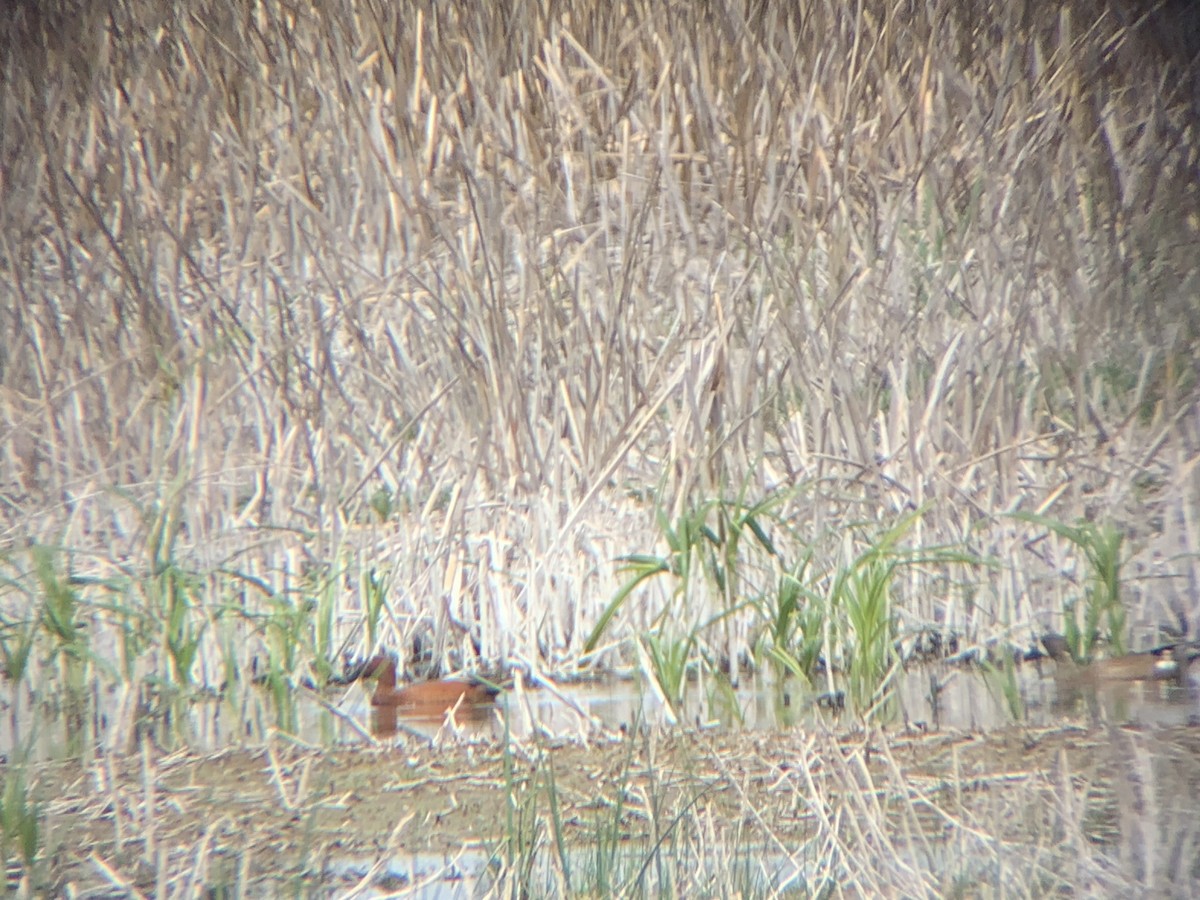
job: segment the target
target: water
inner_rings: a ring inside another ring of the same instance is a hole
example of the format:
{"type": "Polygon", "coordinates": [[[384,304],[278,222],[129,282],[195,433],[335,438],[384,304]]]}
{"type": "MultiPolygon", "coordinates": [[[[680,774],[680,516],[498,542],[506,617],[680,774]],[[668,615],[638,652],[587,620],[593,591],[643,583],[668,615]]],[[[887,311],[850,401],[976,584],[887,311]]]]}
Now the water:
{"type": "MultiPolygon", "coordinates": [[[[451,722],[438,717],[413,718],[370,705],[366,686],[358,684],[321,695],[302,689],[292,695],[294,703],[282,711],[265,690],[247,685],[235,699],[153,705],[122,686],[93,691],[70,715],[63,705],[34,701],[27,690],[11,692],[5,715],[0,714],[0,752],[10,758],[17,750],[34,760],[103,752],[131,752],[144,735],[164,746],[181,743],[201,752],[262,743],[274,734],[290,734],[301,744],[315,746],[369,742],[402,733],[430,740],[454,736],[526,739],[532,736],[583,737],[644,727],[675,726],[761,731],[792,728],[820,718],[832,724],[857,721],[852,713],[835,707],[842,687],[838,679],[814,689],[798,679],[745,678],[735,687],[722,677],[711,675],[689,683],[681,712],[676,713],[638,678],[621,678],[575,683],[518,678],[493,707],[459,710],[451,722]]],[[[1022,723],[1040,727],[1079,717],[1152,726],[1183,725],[1197,718],[1196,691],[1159,683],[1119,683],[1084,692],[1063,688],[1053,675],[1053,664],[1025,663],[1015,673],[1022,723]]],[[[916,666],[898,675],[893,704],[881,714],[884,721],[919,730],[989,731],[1017,722],[998,682],[971,668],[934,663],[916,666]]]]}

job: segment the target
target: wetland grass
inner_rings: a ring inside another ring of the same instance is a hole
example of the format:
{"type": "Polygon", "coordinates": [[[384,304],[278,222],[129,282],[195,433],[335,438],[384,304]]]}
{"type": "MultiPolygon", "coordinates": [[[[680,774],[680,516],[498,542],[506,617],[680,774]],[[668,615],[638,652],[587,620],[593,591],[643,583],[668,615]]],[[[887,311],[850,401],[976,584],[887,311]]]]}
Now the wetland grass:
{"type": "MultiPolygon", "coordinates": [[[[1134,734],[1133,769],[1101,764],[1085,776],[1048,756],[1039,770],[946,769],[924,779],[874,731],[905,643],[929,633],[1007,652],[1060,617],[1081,660],[1101,635],[1119,651],[1172,623],[1200,629],[1200,440],[1194,426],[1200,389],[1200,202],[1196,51],[1165,5],[1138,16],[1121,0],[1092,3],[767,4],[517,3],[508,8],[339,0],[313,7],[116,0],[105,4],[20,3],[0,41],[0,331],[0,494],[0,642],[13,701],[13,746],[24,746],[72,696],[90,698],[59,742],[87,772],[54,786],[84,805],[38,804],[42,847],[86,826],[79,858],[42,854],[32,895],[79,877],[124,893],[248,886],[262,862],[222,811],[166,840],[177,813],[154,787],[194,761],[122,759],[116,748],[188,748],[185,704],[218,690],[255,742],[296,730],[296,688],[330,679],[344,659],[419,644],[421,665],[448,670],[522,662],[554,676],[641,666],[672,704],[700,677],[777,666],[812,683],[845,671],[861,743],[797,733],[733,763],[700,753],[724,788],[682,791],[629,767],[620,822],[651,825],[632,865],[595,881],[633,893],[773,890],[766,874],[740,882],[742,847],[775,847],[807,893],[1136,893],[1195,883],[1196,834],[1171,799],[1192,776],[1171,750],[1134,734]],[[751,800],[708,818],[711,801],[737,795],[751,800]],[[725,867],[708,883],[700,858],[725,867]]],[[[590,890],[570,856],[572,794],[559,767],[509,826],[508,883],[590,890]],[[561,862],[549,883],[530,867],[550,845],[561,862]]],[[[318,849],[264,893],[315,883],[318,849]]],[[[515,768],[508,791],[531,790],[515,768]]]]}
{"type": "Polygon", "coordinates": [[[1077,596],[1064,601],[1062,612],[1063,630],[1068,650],[1076,663],[1086,663],[1092,659],[1099,642],[1107,645],[1115,656],[1123,655],[1128,645],[1128,617],[1122,598],[1123,534],[1110,524],[1102,525],[1087,521],[1071,525],[1038,515],[1017,513],[1014,517],[1043,527],[1080,550],[1083,571],[1080,579],[1084,584],[1082,604],[1077,596]]]}
{"type": "MultiPolygon", "coordinates": [[[[827,572],[830,540],[854,523],[884,524],[922,508],[914,545],[959,545],[998,568],[908,572],[894,599],[911,619],[982,642],[1063,606],[1062,570],[1087,544],[1038,553],[1036,524],[1003,517],[1020,504],[1066,521],[1103,506],[1142,572],[1126,585],[1129,627],[1142,631],[1161,615],[1145,579],[1168,589],[1170,613],[1195,620],[1196,559],[1166,549],[1197,545],[1185,499],[1196,492],[1187,414],[1195,404],[1197,323],[1190,305],[1199,206],[1190,172],[1194,104],[1158,84],[1186,84],[1186,66],[1148,28],[1107,10],[1092,29],[1033,5],[921,14],[817,2],[804,17],[780,7],[715,28],[691,9],[681,24],[631,3],[635,36],[580,12],[570,28],[530,5],[507,24],[457,11],[434,21],[401,4],[377,19],[337,6],[337,41],[317,18],[261,5],[252,30],[136,0],[121,0],[119,21],[160,23],[165,57],[189,62],[149,67],[111,22],[93,14],[52,40],[53,11],[23,13],[24,43],[6,57],[5,192],[34,200],[3,204],[3,323],[18,336],[2,370],[7,532],[72,554],[71,574],[93,587],[119,575],[142,586],[168,680],[214,679],[213,596],[236,597],[249,635],[242,664],[266,652],[254,624],[301,580],[327,570],[309,664],[324,668],[369,608],[371,647],[434,634],[440,663],[537,657],[564,668],[608,640],[607,666],[629,663],[675,591],[663,583],[627,607],[617,599],[641,553],[677,567],[682,547],[646,553],[668,533],[702,551],[712,577],[690,582],[691,624],[731,613],[700,636],[702,655],[732,665],[762,649],[757,602],[775,592],[744,554],[757,522],[783,522],[761,564],[781,579],[815,546],[827,572]],[[368,573],[393,572],[386,612],[368,573]],[[712,537],[687,531],[686,509],[704,517],[712,537]],[[394,43],[385,23],[413,22],[394,43]],[[145,133],[141,155],[119,136],[145,133]],[[1084,492],[1070,474],[1095,472],[1084,492]],[[879,37],[859,59],[861,33],[879,37]],[[70,62],[95,59],[85,78],[70,62]],[[672,71],[664,83],[634,73],[672,71]]],[[[795,648],[774,637],[765,648],[804,672],[814,667],[811,628],[795,648]]]]}

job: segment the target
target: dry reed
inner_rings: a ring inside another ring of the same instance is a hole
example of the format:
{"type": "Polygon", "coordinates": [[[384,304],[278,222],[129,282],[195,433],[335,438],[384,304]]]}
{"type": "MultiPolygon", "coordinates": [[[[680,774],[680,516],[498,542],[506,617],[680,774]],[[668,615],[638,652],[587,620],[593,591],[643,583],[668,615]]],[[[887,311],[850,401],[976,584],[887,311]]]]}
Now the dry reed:
{"type": "MultiPolygon", "coordinates": [[[[432,634],[437,660],[532,658],[549,671],[569,669],[619,580],[612,560],[656,544],[650,496],[668,510],[747,487],[750,497],[796,488],[780,515],[795,541],[834,548],[851,523],[884,523],[919,507],[918,543],[961,543],[1001,568],[913,572],[897,593],[903,619],[985,639],[1049,626],[1080,575],[1074,547],[1003,514],[1016,509],[1116,521],[1132,540],[1127,599],[1136,633],[1200,616],[1197,396],[1197,78],[1188,35],[1118,4],[816,2],[809,4],[519,2],[502,6],[377,2],[166,3],[18,4],[0,56],[0,330],[0,543],[13,576],[28,542],[63,548],[69,573],[137,608],[166,558],[193,580],[188,608],[201,682],[218,682],[224,609],[253,614],[323,584],[335,597],[338,641],[357,623],[366,572],[386,572],[391,590],[381,638],[396,646],[432,634]]],[[[733,660],[752,644],[757,623],[746,617],[704,637],[733,660]]],[[[613,636],[637,634],[666,600],[651,592],[623,609],[613,636]]],[[[115,659],[122,625],[106,607],[94,611],[93,650],[115,659]]],[[[724,597],[695,597],[697,622],[723,608],[724,597]]],[[[263,647],[246,624],[238,661],[263,647]]]]}

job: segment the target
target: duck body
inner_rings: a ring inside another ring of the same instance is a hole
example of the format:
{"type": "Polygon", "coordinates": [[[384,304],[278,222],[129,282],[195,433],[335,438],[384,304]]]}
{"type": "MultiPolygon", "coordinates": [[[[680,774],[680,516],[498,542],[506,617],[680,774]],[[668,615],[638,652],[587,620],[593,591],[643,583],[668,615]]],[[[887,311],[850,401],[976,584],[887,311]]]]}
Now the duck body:
{"type": "Polygon", "coordinates": [[[389,707],[398,711],[439,717],[449,710],[457,708],[474,709],[492,705],[500,690],[484,682],[452,679],[433,680],[397,687],[395,658],[384,655],[370,660],[362,670],[362,677],[378,677],[371,699],[371,705],[378,707],[389,707]]]}
{"type": "Polygon", "coordinates": [[[1060,674],[1085,682],[1100,683],[1151,681],[1182,683],[1188,660],[1188,654],[1178,655],[1175,647],[1168,646],[1151,651],[1098,660],[1084,666],[1077,665],[1072,657],[1066,640],[1062,635],[1048,634],[1042,637],[1042,642],[1048,654],[1058,665],[1060,674]]]}
{"type": "Polygon", "coordinates": [[[435,708],[440,711],[448,710],[461,703],[466,706],[476,706],[491,705],[498,693],[496,689],[482,683],[457,680],[438,680],[418,683],[388,690],[377,687],[371,698],[372,706],[395,706],[398,710],[435,708]]]}

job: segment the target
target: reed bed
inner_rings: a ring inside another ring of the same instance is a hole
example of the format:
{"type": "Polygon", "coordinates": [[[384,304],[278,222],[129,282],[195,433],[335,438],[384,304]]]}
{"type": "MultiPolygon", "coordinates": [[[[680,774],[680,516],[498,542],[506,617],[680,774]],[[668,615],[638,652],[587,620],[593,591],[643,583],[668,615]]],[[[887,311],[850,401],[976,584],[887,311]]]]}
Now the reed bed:
{"type": "Polygon", "coordinates": [[[890,569],[884,613],[898,637],[931,631],[970,643],[1027,643],[1082,601],[1090,575],[1083,549],[1027,514],[1100,523],[1118,532],[1124,625],[1139,646],[1200,622],[1197,241],[1200,228],[1195,43],[1169,16],[1118,4],[815,2],[810,4],[521,2],[500,6],[350,1],[309,4],[109,2],[17,4],[0,56],[0,330],[0,532],[6,671],[35,680],[48,662],[71,677],[218,687],[260,675],[281,686],[375,644],[412,648],[442,668],[507,663],[558,673],[634,664],[645,632],[726,666],[756,663],[781,584],[814,559],[806,596],[832,595],[838,575],[904,519],[906,548],[955,547],[960,556],[890,569]],[[741,509],[769,501],[771,552],[729,558],[722,578],[648,582],[596,632],[624,582],[619,557],[666,552],[662,524],[726,501],[741,509]]]}

